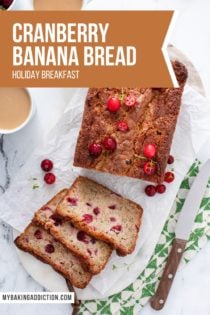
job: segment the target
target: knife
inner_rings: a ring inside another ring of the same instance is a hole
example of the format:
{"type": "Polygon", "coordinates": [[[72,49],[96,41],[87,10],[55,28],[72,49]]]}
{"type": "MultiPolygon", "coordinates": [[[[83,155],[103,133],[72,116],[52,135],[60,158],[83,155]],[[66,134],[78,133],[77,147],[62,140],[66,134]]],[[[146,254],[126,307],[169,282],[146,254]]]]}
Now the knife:
{"type": "Polygon", "coordinates": [[[176,273],[178,267],[180,262],[188,239],[191,233],[194,223],[195,218],[199,208],[203,196],[205,192],[210,174],[210,158],[202,167],[198,175],[194,181],[190,190],[188,194],[185,202],[179,217],[175,230],[175,239],[172,246],[166,265],[157,290],[155,294],[151,299],[150,303],[152,308],[156,310],[161,310],[164,306],[166,301],[176,273]]]}

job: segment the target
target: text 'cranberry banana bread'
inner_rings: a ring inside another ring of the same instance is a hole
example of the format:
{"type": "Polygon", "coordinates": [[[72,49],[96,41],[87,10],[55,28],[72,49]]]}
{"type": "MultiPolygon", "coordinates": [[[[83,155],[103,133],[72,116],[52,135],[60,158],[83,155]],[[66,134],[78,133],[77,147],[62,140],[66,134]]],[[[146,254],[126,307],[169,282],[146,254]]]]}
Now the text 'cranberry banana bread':
{"type": "Polygon", "coordinates": [[[102,241],[96,239],[88,235],[84,232],[76,229],[72,223],[63,219],[55,213],[56,208],[60,201],[64,198],[68,191],[69,190],[65,189],[60,192],[50,201],[44,206],[36,212],[34,217],[33,222],[44,227],[45,229],[49,231],[52,236],[59,241],[77,256],[81,258],[83,262],[83,266],[86,266],[87,270],[93,274],[99,273],[105,266],[112,252],[112,248],[106,243],[102,241]]]}
{"type": "Polygon", "coordinates": [[[183,90],[187,77],[187,71],[184,65],[177,61],[173,61],[173,68],[180,86],[179,88],[145,88],[90,88],[86,99],[82,125],[77,142],[74,160],[74,165],[77,166],[110,173],[122,176],[127,176],[146,180],[159,183],[163,181],[168,158],[179,112],[183,90]],[[145,146],[152,145],[155,149],[153,153],[145,156],[145,146]]]}
{"type": "Polygon", "coordinates": [[[101,185],[85,177],[78,177],[70,189],[67,195],[58,206],[56,212],[60,215],[74,223],[75,226],[94,237],[110,244],[116,249],[119,255],[126,255],[132,253],[135,247],[141,222],[142,214],[143,211],[141,207],[135,203],[118,195],[101,185]]]}
{"type": "Polygon", "coordinates": [[[55,270],[63,275],[67,279],[69,279],[72,285],[79,288],[85,288],[91,279],[91,274],[83,269],[82,265],[79,259],[76,257],[67,249],[61,244],[54,239],[48,232],[41,228],[31,223],[26,229],[20,236],[16,238],[15,243],[17,247],[25,251],[30,253],[42,261],[52,266],[55,270]]]}

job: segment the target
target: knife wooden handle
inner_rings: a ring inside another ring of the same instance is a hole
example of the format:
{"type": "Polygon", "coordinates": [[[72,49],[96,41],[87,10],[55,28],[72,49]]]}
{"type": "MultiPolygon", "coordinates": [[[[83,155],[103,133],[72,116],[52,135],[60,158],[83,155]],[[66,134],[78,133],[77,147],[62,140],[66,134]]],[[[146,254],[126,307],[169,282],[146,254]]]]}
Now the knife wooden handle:
{"type": "Polygon", "coordinates": [[[152,308],[156,310],[159,310],[163,308],[167,299],[169,292],[171,287],[178,267],[184,251],[186,244],[187,241],[179,239],[175,239],[173,243],[172,248],[170,253],[162,276],[157,290],[155,294],[152,298],[150,302],[152,308]]]}
{"type": "Polygon", "coordinates": [[[74,288],[71,283],[68,279],[66,279],[66,283],[68,288],[71,293],[74,293],[75,298],[75,302],[73,303],[72,304],[72,309],[73,307],[72,314],[70,315],[77,315],[79,311],[81,302],[82,301],[78,300],[76,292],[75,292],[74,288]]]}

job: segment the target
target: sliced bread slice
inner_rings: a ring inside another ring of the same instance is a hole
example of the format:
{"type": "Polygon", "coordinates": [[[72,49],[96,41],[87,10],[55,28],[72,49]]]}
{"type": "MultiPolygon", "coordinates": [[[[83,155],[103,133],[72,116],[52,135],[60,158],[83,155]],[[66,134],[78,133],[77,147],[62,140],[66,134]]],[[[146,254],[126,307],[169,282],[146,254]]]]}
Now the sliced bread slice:
{"type": "Polygon", "coordinates": [[[58,206],[56,210],[57,214],[70,221],[79,229],[95,238],[99,239],[108,243],[117,250],[118,254],[122,256],[132,253],[135,247],[138,234],[140,228],[143,210],[142,210],[141,206],[133,202],[118,195],[107,188],[87,178],[80,176],[75,181],[65,197],[58,206]]]}
{"type": "Polygon", "coordinates": [[[45,229],[49,231],[52,236],[59,241],[83,261],[83,265],[87,270],[93,274],[98,274],[105,266],[112,252],[112,248],[106,243],[102,241],[96,239],[88,235],[83,231],[78,230],[71,222],[65,220],[55,213],[56,208],[58,204],[65,196],[69,191],[66,189],[60,192],[51,200],[44,206],[36,212],[34,217],[33,222],[41,226],[45,229]]]}
{"type": "Polygon", "coordinates": [[[16,238],[15,243],[18,248],[33,255],[45,263],[50,265],[58,272],[71,282],[72,285],[78,288],[85,288],[91,279],[91,274],[83,269],[81,261],[75,256],[66,248],[60,243],[53,238],[48,232],[34,224],[30,224],[21,235],[16,238]]]}

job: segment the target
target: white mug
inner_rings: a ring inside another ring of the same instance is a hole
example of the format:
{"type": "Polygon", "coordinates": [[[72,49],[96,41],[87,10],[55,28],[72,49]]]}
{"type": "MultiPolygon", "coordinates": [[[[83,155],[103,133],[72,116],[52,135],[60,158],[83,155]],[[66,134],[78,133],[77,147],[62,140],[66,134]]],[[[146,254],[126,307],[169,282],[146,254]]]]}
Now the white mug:
{"type": "Polygon", "coordinates": [[[12,134],[24,128],[31,120],[35,113],[36,109],[35,104],[28,89],[26,88],[24,88],[27,93],[28,97],[29,95],[30,106],[30,110],[27,117],[24,122],[15,128],[11,129],[1,129],[0,127],[0,134],[12,134]]]}

